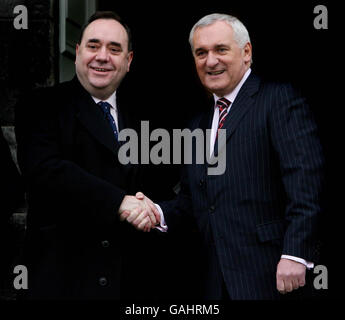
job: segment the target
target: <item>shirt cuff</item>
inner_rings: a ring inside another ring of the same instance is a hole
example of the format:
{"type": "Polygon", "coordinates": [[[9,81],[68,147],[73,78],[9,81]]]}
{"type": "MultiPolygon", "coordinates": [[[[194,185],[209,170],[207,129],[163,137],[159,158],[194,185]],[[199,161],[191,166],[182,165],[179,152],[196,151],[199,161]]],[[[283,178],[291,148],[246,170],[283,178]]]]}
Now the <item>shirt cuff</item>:
{"type": "Polygon", "coordinates": [[[301,258],[296,257],[294,256],[286,255],[282,255],[281,258],[283,258],[295,261],[300,263],[306,266],[308,268],[306,269],[310,269],[314,268],[314,264],[313,262],[309,262],[301,258]]]}
{"type": "Polygon", "coordinates": [[[160,225],[155,226],[155,230],[156,229],[162,232],[167,232],[168,228],[168,227],[165,222],[165,220],[162,209],[161,208],[158,204],[155,204],[156,207],[160,214],[160,225]]]}

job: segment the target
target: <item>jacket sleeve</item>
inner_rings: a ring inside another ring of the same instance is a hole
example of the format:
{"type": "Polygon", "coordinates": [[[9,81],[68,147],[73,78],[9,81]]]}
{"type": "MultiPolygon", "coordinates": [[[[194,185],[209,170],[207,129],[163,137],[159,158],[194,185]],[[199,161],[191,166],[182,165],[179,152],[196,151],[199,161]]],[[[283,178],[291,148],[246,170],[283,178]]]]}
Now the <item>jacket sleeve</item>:
{"type": "MultiPolygon", "coordinates": [[[[159,203],[164,215],[165,221],[168,227],[168,232],[172,231],[173,232],[181,230],[180,228],[184,226],[190,226],[194,227],[195,223],[195,216],[193,212],[193,204],[191,192],[189,182],[189,178],[188,174],[189,170],[189,164],[183,164],[181,167],[180,176],[179,191],[177,195],[174,200],[159,203]]],[[[190,121],[186,126],[192,131],[199,127],[200,122],[202,114],[201,114],[190,121]]]]}
{"type": "Polygon", "coordinates": [[[270,119],[270,125],[272,144],[279,160],[281,175],[287,198],[287,203],[285,213],[285,218],[287,222],[287,227],[284,239],[284,246],[282,254],[299,257],[309,261],[316,261],[317,226],[322,207],[322,199],[324,179],[324,158],[317,131],[317,127],[311,111],[305,100],[290,85],[285,85],[277,89],[277,102],[271,110],[270,119]]]}
{"type": "Polygon", "coordinates": [[[168,201],[158,203],[162,210],[166,224],[169,232],[173,232],[178,231],[183,224],[191,223],[193,219],[193,209],[190,191],[189,189],[187,175],[187,169],[185,164],[181,169],[181,179],[179,185],[179,191],[175,199],[168,201]]]}

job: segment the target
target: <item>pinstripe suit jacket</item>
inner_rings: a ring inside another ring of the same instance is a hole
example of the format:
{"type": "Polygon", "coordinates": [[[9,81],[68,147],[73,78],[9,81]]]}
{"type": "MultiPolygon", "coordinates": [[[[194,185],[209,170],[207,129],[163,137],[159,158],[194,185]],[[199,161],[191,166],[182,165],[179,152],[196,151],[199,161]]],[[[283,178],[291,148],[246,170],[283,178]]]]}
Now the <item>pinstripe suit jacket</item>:
{"type": "MultiPolygon", "coordinates": [[[[174,201],[161,204],[168,225],[171,231],[183,220],[183,215],[192,212],[207,247],[212,244],[216,249],[219,265],[228,291],[232,299],[275,299],[280,295],[276,289],[276,268],[282,254],[290,255],[316,262],[316,229],[318,216],[321,210],[320,201],[323,182],[323,171],[324,161],[315,123],[305,100],[288,85],[264,82],[252,73],[242,87],[232,106],[223,126],[226,130],[226,169],[223,175],[207,175],[207,165],[184,165],[181,183],[181,191],[174,201]]],[[[210,128],[213,114],[213,107],[209,114],[202,114],[194,120],[190,128],[210,128]]]]}

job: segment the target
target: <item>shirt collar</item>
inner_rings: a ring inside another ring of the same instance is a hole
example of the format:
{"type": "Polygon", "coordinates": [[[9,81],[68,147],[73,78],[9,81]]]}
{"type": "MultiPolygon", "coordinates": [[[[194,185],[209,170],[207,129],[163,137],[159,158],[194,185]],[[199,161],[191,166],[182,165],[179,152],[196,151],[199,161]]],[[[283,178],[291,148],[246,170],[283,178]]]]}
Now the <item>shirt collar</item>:
{"type": "MultiPolygon", "coordinates": [[[[227,99],[228,100],[232,103],[233,103],[236,97],[242,86],[246,80],[249,76],[251,72],[251,68],[249,68],[245,73],[240,81],[233,91],[223,97],[227,99]]],[[[219,97],[215,94],[213,94],[215,102],[215,106],[216,108],[216,103],[218,99],[223,98],[221,97],[219,97]]]]}
{"type": "Polygon", "coordinates": [[[116,110],[116,91],[114,91],[114,92],[109,98],[105,100],[101,100],[93,96],[92,97],[96,104],[100,102],[101,101],[107,102],[112,106],[110,107],[116,110]]]}

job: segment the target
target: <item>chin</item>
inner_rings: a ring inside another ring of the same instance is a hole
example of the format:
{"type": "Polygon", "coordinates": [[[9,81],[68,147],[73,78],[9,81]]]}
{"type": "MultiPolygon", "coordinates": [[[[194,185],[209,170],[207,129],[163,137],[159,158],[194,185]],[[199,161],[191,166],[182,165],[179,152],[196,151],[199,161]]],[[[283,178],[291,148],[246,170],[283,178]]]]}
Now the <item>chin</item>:
{"type": "Polygon", "coordinates": [[[210,90],[215,91],[221,91],[225,89],[226,87],[227,86],[223,84],[218,82],[219,83],[213,82],[209,82],[211,83],[208,83],[204,86],[210,90]]]}
{"type": "Polygon", "coordinates": [[[99,89],[107,87],[109,84],[109,83],[104,81],[90,80],[90,84],[94,87],[99,89]]]}

